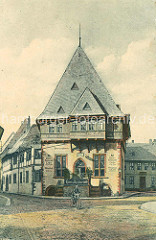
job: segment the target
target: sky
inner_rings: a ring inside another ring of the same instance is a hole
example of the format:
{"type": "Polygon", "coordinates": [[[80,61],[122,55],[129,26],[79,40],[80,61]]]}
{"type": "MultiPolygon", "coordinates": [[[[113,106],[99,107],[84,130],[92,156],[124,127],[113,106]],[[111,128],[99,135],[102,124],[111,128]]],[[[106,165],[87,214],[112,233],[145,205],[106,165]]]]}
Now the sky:
{"type": "Polygon", "coordinates": [[[121,109],[125,114],[129,113],[131,117],[131,140],[133,139],[137,142],[148,142],[148,140],[156,138],[156,1],[150,0],[59,0],[1,0],[0,5],[0,117],[0,123],[5,129],[2,141],[5,141],[10,134],[18,129],[22,120],[30,115],[33,123],[38,115],[42,112],[78,45],[78,26],[81,22],[82,34],[82,47],[90,59],[116,103],[121,105],[121,109]]]}

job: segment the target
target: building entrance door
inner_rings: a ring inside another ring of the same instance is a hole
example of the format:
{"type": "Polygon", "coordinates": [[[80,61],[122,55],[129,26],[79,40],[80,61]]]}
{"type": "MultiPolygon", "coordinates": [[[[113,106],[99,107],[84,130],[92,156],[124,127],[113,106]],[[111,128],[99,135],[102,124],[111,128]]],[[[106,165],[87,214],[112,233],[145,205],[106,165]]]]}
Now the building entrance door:
{"type": "Polygon", "coordinates": [[[76,161],[78,162],[75,163],[75,174],[81,178],[84,178],[85,174],[85,163],[80,159],[76,161]]]}
{"type": "Polygon", "coordinates": [[[141,176],[140,179],[140,190],[145,190],[146,188],[146,177],[145,176],[141,176]]]}

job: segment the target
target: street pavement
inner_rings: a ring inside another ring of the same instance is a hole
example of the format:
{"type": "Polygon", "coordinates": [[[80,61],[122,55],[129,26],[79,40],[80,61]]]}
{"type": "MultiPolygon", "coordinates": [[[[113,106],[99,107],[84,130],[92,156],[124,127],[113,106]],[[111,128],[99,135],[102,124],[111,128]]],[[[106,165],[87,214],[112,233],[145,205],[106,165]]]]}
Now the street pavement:
{"type": "Polygon", "coordinates": [[[156,202],[146,202],[148,203],[144,203],[141,205],[141,209],[146,211],[151,212],[156,214],[156,202]]]}
{"type": "Polygon", "coordinates": [[[0,199],[1,201],[5,200],[4,204],[0,206],[0,239],[18,239],[27,240],[31,239],[42,240],[50,239],[79,240],[133,240],[156,240],[156,221],[155,214],[144,211],[139,207],[144,203],[153,201],[156,202],[156,196],[141,196],[124,199],[96,200],[81,200],[81,208],[79,209],[72,207],[69,199],[51,199],[39,198],[10,194],[0,194],[0,199]],[[11,205],[6,205],[7,200],[4,197],[10,198],[11,205]]]}

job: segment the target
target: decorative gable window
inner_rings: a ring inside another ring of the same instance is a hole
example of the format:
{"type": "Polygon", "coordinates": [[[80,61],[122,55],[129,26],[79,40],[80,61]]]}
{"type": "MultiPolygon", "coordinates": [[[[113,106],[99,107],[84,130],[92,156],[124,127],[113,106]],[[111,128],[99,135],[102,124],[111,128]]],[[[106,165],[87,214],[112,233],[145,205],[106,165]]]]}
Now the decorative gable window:
{"type": "Polygon", "coordinates": [[[105,174],[105,155],[103,154],[97,154],[99,155],[94,155],[94,176],[97,177],[103,177],[105,174]]]}
{"type": "Polygon", "coordinates": [[[65,112],[62,106],[60,106],[57,112],[58,113],[65,113],[65,112]]]}
{"type": "Polygon", "coordinates": [[[91,108],[89,104],[87,103],[89,102],[86,102],[83,108],[83,110],[91,110],[91,108]]]}
{"type": "Polygon", "coordinates": [[[63,177],[64,175],[64,170],[66,167],[67,155],[57,155],[56,158],[55,167],[56,165],[55,173],[57,178],[58,177],[63,177]]]}
{"type": "Polygon", "coordinates": [[[71,89],[72,90],[79,90],[79,89],[76,83],[74,83],[71,89]]]}

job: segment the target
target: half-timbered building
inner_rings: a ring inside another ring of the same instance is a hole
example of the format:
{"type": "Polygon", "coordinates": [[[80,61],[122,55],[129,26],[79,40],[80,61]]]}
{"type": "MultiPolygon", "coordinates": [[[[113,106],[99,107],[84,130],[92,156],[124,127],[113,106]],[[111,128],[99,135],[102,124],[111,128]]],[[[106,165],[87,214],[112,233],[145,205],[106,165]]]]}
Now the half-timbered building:
{"type": "Polygon", "coordinates": [[[124,183],[125,147],[125,141],[130,137],[129,124],[129,115],[122,112],[119,105],[116,104],[81,46],[81,41],[69,64],[63,74],[46,107],[37,119],[37,123],[41,134],[42,154],[42,168],[43,172],[42,179],[42,193],[54,195],[58,186],[62,187],[65,196],[66,187],[73,182],[81,187],[82,183],[87,181],[87,174],[89,170],[91,174],[91,185],[89,190],[82,188],[81,192],[83,196],[94,195],[100,195],[100,188],[110,188],[112,194],[122,194],[125,189],[124,183]],[[65,172],[69,172],[68,177],[68,181],[64,181],[65,176],[65,172]]]}

